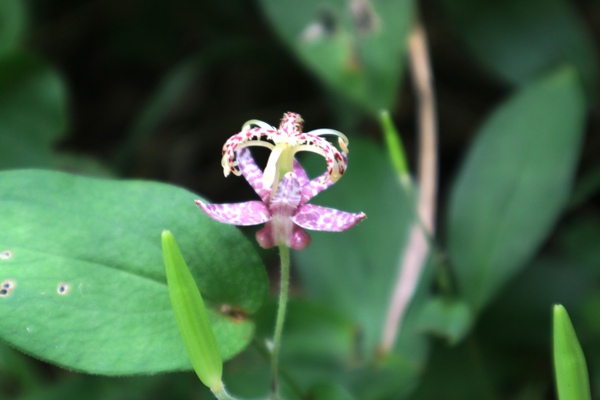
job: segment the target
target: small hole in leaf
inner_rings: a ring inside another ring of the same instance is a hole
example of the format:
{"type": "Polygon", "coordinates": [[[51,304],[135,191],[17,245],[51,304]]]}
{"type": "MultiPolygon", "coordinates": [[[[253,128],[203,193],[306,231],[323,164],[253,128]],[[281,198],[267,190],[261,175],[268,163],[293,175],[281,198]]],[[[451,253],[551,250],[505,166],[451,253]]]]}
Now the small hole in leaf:
{"type": "Polygon", "coordinates": [[[372,4],[367,0],[354,0],[350,2],[350,10],[354,19],[358,32],[362,34],[367,34],[377,29],[380,25],[380,21],[378,16],[373,8],[372,4]]]}
{"type": "Polygon", "coordinates": [[[0,260],[7,260],[13,257],[13,252],[9,250],[5,250],[1,252],[0,253],[0,260]]]}
{"type": "Polygon", "coordinates": [[[0,289],[0,297],[4,297],[9,296],[7,295],[11,292],[7,289],[4,288],[0,289]]]}
{"type": "Polygon", "coordinates": [[[5,280],[7,281],[2,282],[2,284],[0,285],[2,289],[6,289],[9,290],[13,288],[14,286],[14,282],[9,280],[5,280]]]}
{"type": "Polygon", "coordinates": [[[69,285],[65,283],[60,283],[57,288],[57,293],[60,295],[66,295],[69,289],[69,285]]]}
{"type": "Polygon", "coordinates": [[[318,10],[315,20],[308,25],[303,31],[301,35],[302,40],[310,42],[326,37],[330,37],[335,35],[339,29],[339,23],[335,11],[325,7],[318,10]]]}

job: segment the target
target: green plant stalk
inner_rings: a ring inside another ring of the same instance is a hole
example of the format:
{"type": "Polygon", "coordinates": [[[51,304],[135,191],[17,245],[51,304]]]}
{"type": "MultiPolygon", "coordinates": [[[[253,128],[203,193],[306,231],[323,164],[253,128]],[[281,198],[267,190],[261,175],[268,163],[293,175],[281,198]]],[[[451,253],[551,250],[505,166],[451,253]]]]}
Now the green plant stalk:
{"type": "Polygon", "coordinates": [[[410,188],[410,176],[406,160],[406,156],[404,147],[398,132],[394,125],[388,110],[382,110],[380,113],[380,122],[384,137],[389,158],[400,180],[405,187],[406,188],[410,188]]]}
{"type": "Polygon", "coordinates": [[[237,400],[237,399],[229,394],[225,389],[224,385],[221,382],[221,387],[211,388],[211,390],[214,396],[219,400],[237,400]]]}
{"type": "Polygon", "coordinates": [[[219,348],[215,338],[201,294],[191,274],[172,233],[168,231],[162,231],[162,245],[168,288],[172,306],[183,342],[191,361],[193,367],[201,382],[215,393],[224,392],[222,380],[222,360],[219,348]]]}
{"type": "Polygon", "coordinates": [[[279,356],[281,344],[281,338],[283,330],[288,298],[289,286],[290,264],[290,253],[289,248],[285,245],[280,245],[279,247],[281,262],[280,290],[278,307],[271,353],[271,358],[272,390],[274,398],[278,398],[279,392],[279,381],[278,377],[279,371],[279,356]]]}
{"type": "Polygon", "coordinates": [[[553,309],[553,346],[554,362],[556,381],[558,396],[559,400],[590,400],[591,398],[588,373],[585,358],[574,329],[566,310],[562,305],[555,305],[553,309]]]}

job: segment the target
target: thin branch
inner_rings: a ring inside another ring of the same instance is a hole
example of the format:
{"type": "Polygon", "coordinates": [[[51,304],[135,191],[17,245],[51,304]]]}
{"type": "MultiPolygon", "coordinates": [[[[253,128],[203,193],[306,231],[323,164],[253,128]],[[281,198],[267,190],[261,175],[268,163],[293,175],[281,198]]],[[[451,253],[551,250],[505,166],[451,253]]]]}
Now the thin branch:
{"type": "Polygon", "coordinates": [[[428,238],[434,237],[435,229],[436,194],[437,182],[437,135],[435,99],[432,82],[432,77],[427,47],[426,34],[421,24],[417,22],[409,37],[408,52],[412,78],[418,106],[419,138],[420,142],[418,172],[418,186],[417,207],[419,220],[415,221],[410,230],[409,240],[399,267],[399,272],[384,327],[381,345],[381,350],[384,354],[390,352],[400,332],[406,311],[416,289],[430,249],[428,238]]]}

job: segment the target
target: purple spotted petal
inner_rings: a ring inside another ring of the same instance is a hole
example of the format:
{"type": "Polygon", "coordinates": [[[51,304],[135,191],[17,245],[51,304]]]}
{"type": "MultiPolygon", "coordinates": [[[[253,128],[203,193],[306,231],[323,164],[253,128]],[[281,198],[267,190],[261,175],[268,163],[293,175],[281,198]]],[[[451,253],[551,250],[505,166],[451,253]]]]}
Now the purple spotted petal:
{"type": "Polygon", "coordinates": [[[352,227],[367,216],[363,213],[349,213],[334,209],[311,204],[303,204],[292,218],[292,221],[301,227],[307,229],[319,231],[341,232],[352,227]]]}
{"type": "Polygon", "coordinates": [[[242,203],[228,204],[207,204],[199,200],[195,200],[196,204],[211,218],[219,222],[236,225],[245,226],[260,224],[271,220],[271,214],[265,204],[260,201],[251,201],[242,203]]]}
{"type": "Polygon", "coordinates": [[[329,173],[325,172],[325,173],[318,177],[312,180],[307,184],[302,187],[301,192],[301,204],[305,204],[319,193],[324,190],[331,186],[334,182],[330,180],[326,180],[322,179],[329,173]]]}
{"type": "MultiPolygon", "coordinates": [[[[329,174],[327,171],[321,175],[302,185],[302,195],[301,204],[305,204],[319,193],[334,184],[334,181],[327,179],[329,174]]],[[[346,154],[342,152],[341,155],[343,160],[347,165],[347,158],[346,154]]]]}
{"type": "Polygon", "coordinates": [[[301,198],[301,188],[295,174],[291,172],[285,174],[281,180],[273,197],[270,203],[271,214],[288,218],[296,212],[296,210],[300,204],[301,198]]]}
{"type": "MultiPolygon", "coordinates": [[[[311,243],[311,239],[310,235],[297,225],[292,224],[291,229],[287,236],[281,239],[287,246],[295,250],[301,250],[307,247],[311,243]]],[[[264,227],[256,232],[256,239],[260,246],[266,249],[272,248],[277,245],[277,232],[278,226],[274,223],[274,219],[266,223],[264,227]]]]}
{"type": "Polygon", "coordinates": [[[242,148],[241,150],[237,151],[236,158],[238,162],[238,166],[244,177],[263,201],[263,202],[267,203],[270,196],[271,188],[264,185],[263,180],[263,173],[254,160],[249,149],[247,148],[242,148]]]}
{"type": "Polygon", "coordinates": [[[293,171],[296,176],[299,183],[301,187],[309,183],[309,178],[304,169],[296,159],[294,157],[293,166],[293,171]]]}

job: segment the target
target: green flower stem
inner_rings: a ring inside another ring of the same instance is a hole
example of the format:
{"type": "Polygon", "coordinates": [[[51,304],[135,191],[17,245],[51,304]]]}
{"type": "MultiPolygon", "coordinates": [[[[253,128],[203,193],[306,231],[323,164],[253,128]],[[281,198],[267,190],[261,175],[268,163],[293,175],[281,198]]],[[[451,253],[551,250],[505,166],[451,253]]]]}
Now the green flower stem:
{"type": "Polygon", "coordinates": [[[224,386],[221,381],[221,386],[211,390],[214,396],[219,400],[237,400],[236,398],[227,393],[224,386]]]}
{"type": "Polygon", "coordinates": [[[279,248],[281,260],[280,294],[274,334],[271,352],[272,386],[273,396],[278,399],[279,389],[278,368],[279,360],[278,361],[281,344],[281,339],[285,317],[288,298],[290,267],[290,253],[289,248],[285,245],[280,245],[279,248]]]}

